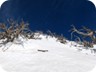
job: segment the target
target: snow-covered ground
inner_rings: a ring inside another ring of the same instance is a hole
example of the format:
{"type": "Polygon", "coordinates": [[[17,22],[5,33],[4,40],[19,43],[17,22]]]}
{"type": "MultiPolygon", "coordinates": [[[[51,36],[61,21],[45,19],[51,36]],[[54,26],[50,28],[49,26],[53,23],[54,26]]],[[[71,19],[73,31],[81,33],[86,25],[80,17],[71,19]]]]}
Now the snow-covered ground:
{"type": "MultiPolygon", "coordinates": [[[[89,72],[95,67],[96,63],[96,55],[95,53],[91,53],[91,50],[87,50],[83,49],[82,51],[82,46],[78,46],[76,47],[77,44],[75,42],[67,41],[67,43],[65,44],[61,44],[61,43],[56,41],[56,38],[48,37],[47,39],[46,37],[41,35],[40,37],[42,38],[41,40],[39,39],[36,40],[32,39],[26,40],[28,39],[23,39],[21,40],[22,44],[10,43],[5,46],[0,48],[1,49],[0,52],[0,67],[7,72],[89,72]],[[7,48],[9,49],[4,52],[2,52],[2,48],[7,49],[7,48]],[[43,52],[39,50],[46,50],[46,52],[43,52]]],[[[20,42],[20,40],[16,41],[19,42],[20,42]]],[[[4,72],[2,71],[0,71],[0,72],[4,72]]],[[[95,45],[94,48],[96,47],[95,45]]]]}

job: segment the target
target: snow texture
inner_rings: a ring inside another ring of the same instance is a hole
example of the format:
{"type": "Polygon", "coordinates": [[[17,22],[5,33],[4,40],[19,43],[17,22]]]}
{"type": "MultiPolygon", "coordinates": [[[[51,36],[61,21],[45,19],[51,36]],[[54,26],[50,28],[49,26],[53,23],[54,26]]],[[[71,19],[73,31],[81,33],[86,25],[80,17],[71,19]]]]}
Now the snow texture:
{"type": "MultiPolygon", "coordinates": [[[[91,70],[95,67],[96,70],[95,64],[96,66],[96,55],[94,51],[93,54],[91,50],[89,50],[83,49],[83,46],[81,46],[76,43],[72,41],[67,41],[67,43],[65,44],[59,43],[61,42],[56,41],[56,38],[48,36],[48,38],[47,39],[45,35],[41,35],[39,36],[43,39],[39,40],[41,39],[34,40],[36,39],[23,39],[21,38],[17,40],[16,39],[14,43],[9,43],[5,46],[0,48],[0,70],[4,70],[5,71],[0,71],[0,72],[94,72],[94,70],[92,71],[91,70]],[[2,48],[7,49],[7,48],[9,49],[4,52],[2,52],[2,48]],[[18,44],[18,42],[22,43],[23,44],[18,44]],[[44,51],[46,52],[43,52],[44,51]]],[[[94,50],[95,48],[96,46],[94,46],[94,50]]]]}

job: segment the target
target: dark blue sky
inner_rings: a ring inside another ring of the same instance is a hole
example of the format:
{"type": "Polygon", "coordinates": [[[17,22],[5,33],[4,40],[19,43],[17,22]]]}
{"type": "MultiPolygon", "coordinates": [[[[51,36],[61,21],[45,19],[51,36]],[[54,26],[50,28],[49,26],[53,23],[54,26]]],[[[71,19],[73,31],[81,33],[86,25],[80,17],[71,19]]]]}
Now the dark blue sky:
{"type": "Polygon", "coordinates": [[[8,18],[12,18],[16,20],[19,20],[23,18],[24,20],[29,22],[30,24],[30,28],[35,31],[36,30],[40,30],[44,31],[51,30],[52,32],[56,32],[57,34],[61,34],[61,33],[65,35],[63,36],[70,38],[70,33],[67,31],[70,29],[70,25],[74,24],[75,26],[76,24],[77,28],[79,28],[83,26],[86,26],[93,29],[96,29],[96,12],[95,7],[92,3],[87,0],[10,0],[6,2],[2,5],[2,6],[0,10],[0,21],[5,23],[8,18]]]}

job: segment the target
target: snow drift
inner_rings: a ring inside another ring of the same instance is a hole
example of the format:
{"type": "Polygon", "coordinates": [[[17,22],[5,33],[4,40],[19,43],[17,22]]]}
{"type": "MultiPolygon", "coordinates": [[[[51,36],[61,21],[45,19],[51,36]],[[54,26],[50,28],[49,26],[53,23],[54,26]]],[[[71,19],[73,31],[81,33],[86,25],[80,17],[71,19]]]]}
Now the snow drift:
{"type": "MultiPolygon", "coordinates": [[[[1,69],[2,67],[4,71],[9,72],[89,72],[95,67],[96,63],[96,54],[89,49],[87,49],[89,50],[83,49],[83,47],[76,43],[72,41],[68,41],[64,44],[63,44],[58,41],[55,40],[58,40],[54,37],[48,36],[46,38],[46,35],[41,35],[38,37],[42,39],[36,39],[38,40],[32,39],[28,39],[20,37],[12,43],[10,41],[6,46],[2,46],[0,49],[0,61],[1,69]],[[4,53],[2,50],[2,48],[7,49],[4,53]],[[18,43],[19,42],[21,43],[18,43]]],[[[94,50],[95,48],[96,46],[94,46],[94,50]]],[[[2,71],[0,71],[0,72],[4,72],[2,71]]]]}

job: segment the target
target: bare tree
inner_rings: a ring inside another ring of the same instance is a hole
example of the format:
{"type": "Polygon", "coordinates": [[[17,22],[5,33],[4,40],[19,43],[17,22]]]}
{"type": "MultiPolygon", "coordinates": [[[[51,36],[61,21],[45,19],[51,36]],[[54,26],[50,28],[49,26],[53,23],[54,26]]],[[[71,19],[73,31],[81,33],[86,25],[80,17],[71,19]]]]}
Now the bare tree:
{"type": "Polygon", "coordinates": [[[77,33],[85,37],[90,37],[92,40],[95,39],[95,34],[94,36],[95,32],[96,31],[94,31],[90,29],[90,30],[84,27],[83,29],[87,32],[85,33],[80,31],[75,28],[76,27],[72,25],[73,29],[72,27],[72,33],[76,32],[77,33]]]}
{"type": "Polygon", "coordinates": [[[22,21],[18,23],[18,22],[11,19],[8,19],[10,20],[6,20],[8,21],[8,25],[7,25],[4,23],[0,23],[0,36],[1,44],[0,42],[1,47],[3,45],[5,45],[9,42],[13,42],[14,40],[15,39],[19,37],[19,35],[24,37],[27,38],[28,38],[27,34],[28,36],[30,32],[31,35],[31,31],[28,26],[29,26],[29,24],[25,22],[22,20],[22,21]],[[3,39],[3,40],[2,41],[2,39],[3,39]]]}
{"type": "MultiPolygon", "coordinates": [[[[83,38],[83,39],[87,37],[89,37],[91,39],[92,43],[96,44],[96,37],[95,36],[96,32],[88,28],[83,26],[82,30],[83,30],[85,31],[81,31],[77,29],[76,28],[73,24],[72,26],[71,33],[71,40],[73,36],[73,33],[76,33],[82,36],[83,38]]],[[[90,43],[86,43],[89,41],[85,42],[84,40],[84,45],[86,45],[86,44],[90,46],[89,44],[93,45],[90,43]]],[[[92,46],[91,45],[91,47],[92,47],[92,46]]]]}

